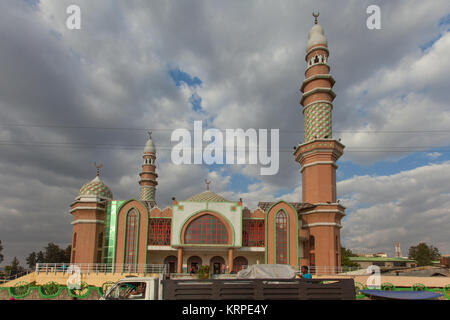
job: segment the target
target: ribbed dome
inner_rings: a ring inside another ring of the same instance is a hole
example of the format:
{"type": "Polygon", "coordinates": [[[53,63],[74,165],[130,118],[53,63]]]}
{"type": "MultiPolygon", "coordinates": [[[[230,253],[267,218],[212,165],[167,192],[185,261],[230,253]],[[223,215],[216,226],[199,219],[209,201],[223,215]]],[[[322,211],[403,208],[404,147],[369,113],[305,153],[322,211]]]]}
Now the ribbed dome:
{"type": "Polygon", "coordinates": [[[186,201],[206,202],[208,201],[211,202],[227,202],[228,200],[217,194],[210,191],[204,191],[204,192],[194,195],[187,199],[186,201]]]}
{"type": "Polygon", "coordinates": [[[320,44],[326,46],[327,46],[327,40],[325,36],[324,37],[324,32],[322,26],[318,24],[316,24],[310,29],[309,33],[307,45],[306,50],[307,51],[312,47],[320,44]]]}
{"type": "Polygon", "coordinates": [[[113,199],[113,197],[112,193],[108,187],[100,180],[99,176],[96,176],[93,180],[86,184],[82,186],[82,187],[79,192],[79,196],[95,196],[108,199],[113,199]]]}
{"type": "Polygon", "coordinates": [[[146,144],[144,150],[144,152],[149,152],[156,153],[156,149],[154,144],[151,138],[146,142],[146,144]]]}

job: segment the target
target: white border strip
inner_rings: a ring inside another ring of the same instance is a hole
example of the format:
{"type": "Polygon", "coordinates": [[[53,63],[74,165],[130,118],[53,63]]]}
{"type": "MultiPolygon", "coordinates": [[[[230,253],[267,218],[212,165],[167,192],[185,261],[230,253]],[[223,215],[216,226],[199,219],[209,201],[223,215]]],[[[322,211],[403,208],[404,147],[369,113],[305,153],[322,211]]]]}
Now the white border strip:
{"type": "Polygon", "coordinates": [[[73,225],[83,223],[83,224],[90,223],[100,224],[104,224],[104,221],[102,220],[97,220],[81,219],[77,219],[79,220],[72,221],[71,224],[73,225]]]}

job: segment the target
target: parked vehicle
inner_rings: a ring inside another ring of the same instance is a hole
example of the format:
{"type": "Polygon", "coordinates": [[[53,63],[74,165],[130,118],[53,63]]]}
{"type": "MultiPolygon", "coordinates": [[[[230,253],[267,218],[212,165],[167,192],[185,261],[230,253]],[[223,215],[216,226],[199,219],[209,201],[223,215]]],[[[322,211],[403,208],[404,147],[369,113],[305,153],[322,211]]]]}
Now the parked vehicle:
{"type": "Polygon", "coordinates": [[[159,300],[162,296],[160,290],[160,279],[155,277],[128,277],[120,280],[109,289],[99,300],[159,300]]]}
{"type": "Polygon", "coordinates": [[[279,267],[266,265],[262,265],[254,270],[248,270],[242,273],[242,278],[238,274],[236,278],[202,280],[198,279],[161,279],[153,277],[131,278],[121,279],[107,291],[101,300],[230,300],[273,300],[277,299],[290,300],[307,300],[318,299],[341,300],[352,300],[356,299],[354,279],[302,279],[297,277],[297,272],[281,272],[286,266],[279,267]]]}

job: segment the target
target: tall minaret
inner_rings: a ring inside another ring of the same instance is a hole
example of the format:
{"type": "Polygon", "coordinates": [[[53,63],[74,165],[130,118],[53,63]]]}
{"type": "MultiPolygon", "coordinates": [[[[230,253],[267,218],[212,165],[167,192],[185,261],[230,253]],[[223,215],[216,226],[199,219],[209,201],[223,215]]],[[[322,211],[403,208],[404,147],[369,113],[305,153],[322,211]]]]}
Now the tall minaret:
{"type": "Polygon", "coordinates": [[[344,146],[338,141],[332,139],[332,125],[331,116],[335,94],[332,89],[335,81],[329,73],[330,69],[328,62],[329,51],[327,45],[327,40],[324,34],[322,26],[318,24],[317,18],[319,14],[314,14],[314,24],[309,33],[305,56],[306,64],[305,78],[300,89],[303,94],[300,103],[303,107],[304,123],[304,142],[296,147],[294,152],[295,160],[300,163],[302,176],[302,201],[316,205],[313,211],[304,216],[312,239],[310,265],[329,267],[340,266],[340,221],[344,214],[345,208],[336,202],[336,162],[343,153],[344,146]]]}
{"type": "Polygon", "coordinates": [[[396,242],[395,249],[395,257],[400,258],[401,256],[401,252],[400,243],[398,242],[396,242]]]}
{"type": "Polygon", "coordinates": [[[152,207],[157,204],[155,202],[155,197],[156,185],[158,184],[156,180],[158,176],[155,171],[156,171],[155,161],[156,159],[156,149],[151,137],[152,132],[148,131],[149,138],[145,146],[143,156],[144,162],[142,165],[142,170],[140,174],[140,178],[139,182],[140,186],[140,200],[149,202],[150,206],[152,207]]]}

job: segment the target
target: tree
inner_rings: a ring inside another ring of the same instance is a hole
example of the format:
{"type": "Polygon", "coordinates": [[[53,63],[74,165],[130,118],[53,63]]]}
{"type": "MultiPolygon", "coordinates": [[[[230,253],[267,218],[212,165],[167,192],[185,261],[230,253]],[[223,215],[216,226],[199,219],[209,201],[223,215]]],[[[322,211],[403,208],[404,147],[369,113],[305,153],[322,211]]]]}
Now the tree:
{"type": "Polygon", "coordinates": [[[46,263],[62,263],[66,262],[66,254],[64,249],[62,249],[57,245],[53,243],[49,243],[45,249],[44,247],[45,251],[44,258],[46,263]]]}
{"type": "Polygon", "coordinates": [[[418,266],[424,266],[431,265],[433,260],[437,260],[441,257],[439,250],[435,247],[431,245],[429,246],[425,243],[420,243],[416,246],[410,246],[408,254],[408,258],[416,261],[418,266]]]}
{"type": "Polygon", "coordinates": [[[45,263],[45,257],[43,252],[41,251],[40,250],[37,254],[36,259],[36,263],[45,263]]]}
{"type": "Polygon", "coordinates": [[[34,269],[36,265],[37,261],[37,256],[36,252],[33,252],[29,254],[29,255],[26,259],[27,264],[30,269],[34,269]]]}
{"type": "Polygon", "coordinates": [[[23,267],[20,266],[20,263],[16,256],[15,258],[14,256],[12,263],[11,261],[10,270],[10,274],[11,276],[15,275],[20,272],[24,271],[23,267]]]}
{"type": "Polygon", "coordinates": [[[1,239],[0,241],[0,264],[4,259],[4,257],[2,253],[3,247],[1,243],[1,239]]]}
{"type": "Polygon", "coordinates": [[[358,267],[359,265],[359,264],[350,260],[349,257],[352,257],[357,256],[349,249],[344,248],[346,247],[341,247],[341,266],[344,267],[358,267]]]}

